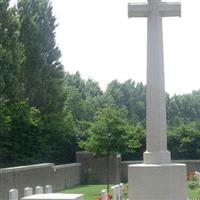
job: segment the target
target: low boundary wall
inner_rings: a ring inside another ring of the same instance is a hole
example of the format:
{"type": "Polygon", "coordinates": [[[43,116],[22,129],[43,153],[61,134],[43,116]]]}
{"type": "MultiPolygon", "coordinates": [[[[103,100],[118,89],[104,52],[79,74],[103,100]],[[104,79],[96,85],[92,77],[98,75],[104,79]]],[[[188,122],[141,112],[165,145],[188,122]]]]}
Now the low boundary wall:
{"type": "Polygon", "coordinates": [[[57,191],[64,190],[62,189],[67,188],[76,185],[80,184],[81,170],[81,164],[79,163],[74,163],[72,164],[58,165],[54,167],[54,184],[54,189],[57,191]]]}
{"type": "MultiPolygon", "coordinates": [[[[19,190],[20,197],[24,196],[23,195],[23,191],[25,187],[33,187],[39,186],[52,185],[54,191],[60,191],[66,188],[83,183],[106,183],[106,179],[105,158],[98,158],[87,152],[77,152],[77,163],[68,164],[60,165],[55,165],[52,163],[47,163],[35,165],[24,166],[9,168],[0,169],[0,200],[8,200],[8,191],[14,188],[19,190]]],[[[127,183],[128,179],[128,165],[142,163],[142,161],[121,161],[120,155],[110,157],[110,168],[109,166],[110,182],[113,184],[117,184],[121,182],[127,183]]],[[[187,166],[187,172],[194,171],[200,171],[200,160],[174,160],[173,163],[185,163],[187,166]]]]}
{"type": "MultiPolygon", "coordinates": [[[[86,184],[87,184],[102,183],[100,184],[106,183],[106,159],[101,157],[96,157],[91,153],[83,151],[81,152],[77,152],[76,155],[77,162],[82,164],[81,171],[81,183],[86,184]]],[[[109,179],[111,184],[119,184],[120,182],[121,156],[119,153],[118,155],[114,155],[109,157],[109,170],[108,168],[109,175],[109,179]]]]}
{"type": "Polygon", "coordinates": [[[23,191],[25,187],[33,187],[39,186],[52,185],[54,191],[62,190],[66,188],[71,186],[80,184],[80,176],[81,164],[77,163],[62,165],[55,166],[54,164],[50,163],[45,163],[43,164],[34,165],[6,168],[0,169],[0,200],[7,200],[8,198],[8,192],[9,190],[14,188],[19,190],[19,196],[22,197],[23,195],[23,191]]]}

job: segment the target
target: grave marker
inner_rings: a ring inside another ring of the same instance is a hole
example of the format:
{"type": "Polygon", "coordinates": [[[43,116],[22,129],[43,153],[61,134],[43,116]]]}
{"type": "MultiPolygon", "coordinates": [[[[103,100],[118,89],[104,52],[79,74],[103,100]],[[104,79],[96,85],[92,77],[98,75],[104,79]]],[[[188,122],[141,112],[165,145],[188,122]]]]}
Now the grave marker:
{"type": "Polygon", "coordinates": [[[111,188],[112,198],[113,200],[117,200],[117,197],[116,186],[112,186],[111,188]]]}
{"type": "Polygon", "coordinates": [[[18,190],[16,189],[13,189],[9,190],[9,200],[18,200],[19,195],[18,194],[18,190]]]}
{"type": "Polygon", "coordinates": [[[45,188],[45,193],[52,193],[53,192],[52,187],[51,185],[46,185],[45,188]]]}
{"type": "Polygon", "coordinates": [[[31,187],[27,187],[25,188],[24,189],[24,197],[29,196],[33,194],[33,189],[31,187]]]}
{"type": "Polygon", "coordinates": [[[43,194],[43,187],[41,186],[36,186],[35,190],[35,194],[43,194]]]}
{"type": "Polygon", "coordinates": [[[103,189],[101,192],[102,200],[107,200],[108,199],[107,196],[107,190],[103,189]]]}

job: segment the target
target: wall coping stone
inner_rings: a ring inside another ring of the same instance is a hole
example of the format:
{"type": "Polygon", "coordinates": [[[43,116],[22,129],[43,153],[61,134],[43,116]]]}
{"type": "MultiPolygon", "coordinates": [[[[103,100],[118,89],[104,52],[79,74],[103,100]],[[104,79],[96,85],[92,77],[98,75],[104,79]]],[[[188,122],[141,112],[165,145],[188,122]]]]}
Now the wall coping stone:
{"type": "Polygon", "coordinates": [[[81,166],[81,163],[71,163],[69,164],[57,165],[53,167],[56,169],[66,168],[70,167],[74,167],[78,166],[76,167],[81,166]]]}
{"type": "Polygon", "coordinates": [[[0,169],[0,173],[6,173],[11,172],[24,171],[32,169],[42,168],[51,167],[52,167],[53,169],[54,165],[53,163],[45,163],[41,164],[37,164],[33,165],[22,166],[14,167],[4,168],[0,169]]]}

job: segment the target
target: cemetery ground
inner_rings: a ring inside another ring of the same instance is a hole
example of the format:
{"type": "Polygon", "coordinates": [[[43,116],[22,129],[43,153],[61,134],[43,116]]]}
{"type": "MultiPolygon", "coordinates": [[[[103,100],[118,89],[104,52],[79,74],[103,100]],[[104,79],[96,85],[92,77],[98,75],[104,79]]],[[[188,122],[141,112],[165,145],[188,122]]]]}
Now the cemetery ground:
{"type": "Polygon", "coordinates": [[[99,196],[100,198],[101,192],[102,189],[106,189],[107,186],[104,184],[99,184],[97,185],[83,185],[70,188],[63,191],[65,193],[71,193],[84,194],[84,199],[91,200],[96,200],[99,196]]]}
{"type": "Polygon", "coordinates": [[[200,198],[200,181],[197,177],[193,176],[193,178],[192,176],[188,182],[188,196],[190,200],[199,200],[200,198]]]}
{"type": "MultiPolygon", "coordinates": [[[[101,191],[102,189],[106,189],[106,185],[102,184],[97,184],[99,185],[83,185],[70,188],[63,191],[61,192],[67,193],[71,193],[84,194],[84,198],[87,200],[97,200],[101,195],[101,191]]],[[[200,198],[200,186],[196,187],[190,187],[190,185],[193,185],[193,181],[188,181],[188,196],[190,200],[199,200],[200,198]]],[[[126,186],[125,188],[127,188],[127,184],[126,186]]],[[[125,190],[125,192],[127,192],[126,189],[125,190]]],[[[195,183],[194,184],[195,186],[195,183]]]]}
{"type": "Polygon", "coordinates": [[[200,186],[199,188],[193,189],[188,188],[188,196],[190,200],[199,200],[200,198],[200,186]]]}
{"type": "Polygon", "coordinates": [[[198,188],[193,190],[189,189],[188,190],[189,192],[188,193],[189,199],[192,200],[199,200],[200,198],[200,188],[198,188]]]}

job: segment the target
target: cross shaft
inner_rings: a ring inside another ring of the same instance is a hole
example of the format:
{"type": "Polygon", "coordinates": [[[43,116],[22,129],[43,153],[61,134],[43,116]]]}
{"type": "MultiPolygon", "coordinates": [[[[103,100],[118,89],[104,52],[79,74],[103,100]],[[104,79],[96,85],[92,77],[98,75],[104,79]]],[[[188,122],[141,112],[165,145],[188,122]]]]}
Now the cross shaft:
{"type": "Polygon", "coordinates": [[[167,149],[166,122],[166,114],[165,91],[164,70],[163,47],[162,17],[179,16],[181,15],[181,3],[170,3],[162,2],[159,0],[148,0],[148,3],[136,3],[128,5],[128,13],[129,17],[147,17],[147,82],[146,107],[146,118],[147,136],[146,143],[147,149],[144,153],[144,164],[152,164],[171,163],[171,158],[170,153],[167,149]]]}

